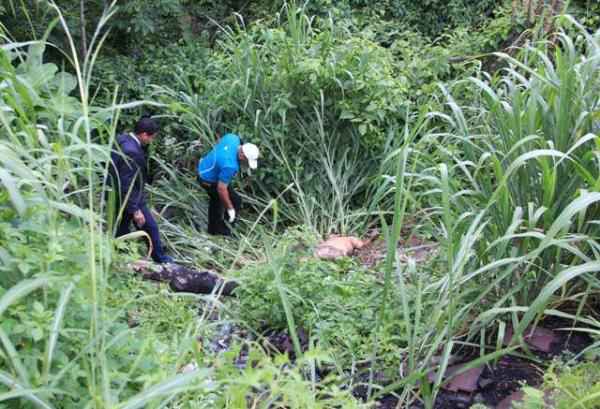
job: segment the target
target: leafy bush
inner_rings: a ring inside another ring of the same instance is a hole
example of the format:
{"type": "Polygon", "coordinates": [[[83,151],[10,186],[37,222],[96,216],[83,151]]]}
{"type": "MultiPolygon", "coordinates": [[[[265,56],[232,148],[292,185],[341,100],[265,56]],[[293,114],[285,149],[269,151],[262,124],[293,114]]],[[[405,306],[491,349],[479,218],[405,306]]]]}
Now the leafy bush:
{"type": "MultiPolygon", "coordinates": [[[[313,257],[314,242],[310,233],[294,230],[283,235],[272,249],[267,245],[268,258],[265,262],[247,266],[236,274],[243,284],[238,290],[239,300],[239,314],[242,321],[254,328],[279,331],[289,329],[290,316],[296,326],[292,331],[302,329],[323,350],[333,349],[340,360],[338,366],[345,359],[365,359],[371,351],[371,338],[376,327],[381,298],[382,287],[376,273],[365,270],[350,259],[335,262],[319,260],[313,257]]],[[[407,342],[400,324],[394,328],[383,328],[378,335],[383,349],[387,349],[384,359],[389,363],[398,361],[398,349],[407,342]]],[[[389,322],[399,318],[394,310],[389,322]]]]}
{"type": "MultiPolygon", "coordinates": [[[[357,38],[346,38],[331,28],[315,28],[306,14],[289,10],[286,27],[272,28],[256,24],[246,29],[233,32],[222,42],[201,70],[181,76],[178,87],[161,87],[157,95],[177,117],[183,126],[174,145],[161,151],[162,157],[177,165],[183,158],[189,167],[214,143],[216,126],[239,133],[244,140],[260,144],[263,154],[262,164],[247,192],[264,203],[280,195],[293,180],[296,195],[317,197],[321,192],[331,197],[316,205],[334,203],[338,208],[315,212],[324,222],[315,223],[320,231],[347,229],[347,214],[352,202],[363,202],[365,171],[374,167],[395,126],[403,121],[402,112],[408,93],[408,85],[405,79],[396,75],[392,59],[388,51],[370,41],[357,38]],[[345,185],[343,197],[334,198],[331,194],[336,185],[345,185]],[[328,224],[342,212],[340,225],[328,224]]],[[[305,221],[315,206],[311,203],[298,204],[291,192],[282,196],[281,214],[288,221],[305,221]]]]}
{"type": "MultiPolygon", "coordinates": [[[[89,106],[86,91],[89,84],[80,82],[86,77],[76,69],[77,77],[58,71],[58,66],[44,62],[43,42],[20,43],[11,43],[0,49],[0,179],[3,189],[0,195],[0,317],[0,386],[2,400],[8,400],[11,407],[51,406],[55,402],[66,408],[82,407],[93,403],[101,406],[121,402],[124,406],[148,402],[154,398],[143,391],[175,375],[174,364],[168,369],[159,365],[153,355],[157,347],[153,340],[139,343],[139,335],[129,329],[122,313],[129,300],[126,295],[114,305],[107,304],[107,295],[117,287],[110,282],[112,249],[110,224],[102,231],[102,182],[105,176],[109,146],[92,143],[92,128],[100,140],[109,140],[114,131],[109,126],[118,107],[89,106]]],[[[196,379],[175,377],[177,385],[192,385],[196,379]]],[[[76,59],[76,49],[71,51],[76,59]]]]}
{"type": "Polygon", "coordinates": [[[343,1],[317,0],[308,3],[310,12],[314,14],[326,15],[330,13],[341,15],[354,14],[365,20],[367,24],[376,25],[380,22],[392,21],[397,25],[401,25],[419,31],[432,38],[459,26],[472,26],[484,19],[492,13],[498,2],[491,0],[478,1],[468,0],[432,0],[424,2],[416,2],[408,0],[384,0],[379,2],[375,9],[368,0],[347,0],[343,1]]]}
{"type": "Polygon", "coordinates": [[[597,363],[591,362],[586,362],[573,367],[566,366],[562,367],[552,367],[545,373],[543,386],[539,389],[528,387],[524,388],[525,394],[523,401],[513,405],[513,407],[521,409],[531,409],[544,408],[550,405],[554,408],[559,409],[575,408],[590,409],[597,408],[600,404],[600,375],[598,371],[597,363]]]}

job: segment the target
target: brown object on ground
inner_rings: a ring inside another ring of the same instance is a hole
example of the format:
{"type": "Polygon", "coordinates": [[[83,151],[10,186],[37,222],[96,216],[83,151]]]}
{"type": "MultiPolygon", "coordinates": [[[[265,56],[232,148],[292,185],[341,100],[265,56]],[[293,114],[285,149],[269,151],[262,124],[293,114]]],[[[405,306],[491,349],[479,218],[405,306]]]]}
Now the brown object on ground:
{"type": "MultiPolygon", "coordinates": [[[[528,327],[524,333],[524,339],[526,343],[536,350],[548,353],[551,351],[551,346],[558,338],[552,330],[537,326],[535,329],[528,327]]],[[[506,331],[503,344],[508,345],[512,342],[513,336],[513,329],[509,326],[506,331]]]]}
{"type": "Polygon", "coordinates": [[[351,256],[355,249],[359,249],[364,248],[365,242],[353,236],[333,236],[316,246],[314,253],[315,257],[331,260],[337,259],[343,257],[351,256]]]}
{"type": "MultiPolygon", "coordinates": [[[[483,372],[484,368],[485,367],[481,366],[469,369],[456,375],[453,375],[459,371],[466,365],[456,365],[447,368],[444,378],[448,379],[450,380],[441,386],[448,391],[456,392],[461,391],[471,393],[478,389],[478,382],[479,378],[483,372]]],[[[438,373],[429,373],[429,380],[434,383],[438,373]]]]}
{"type": "Polygon", "coordinates": [[[215,273],[206,271],[202,272],[173,263],[158,265],[154,265],[148,262],[138,261],[131,266],[135,272],[142,273],[143,279],[164,282],[169,282],[171,289],[176,292],[186,292],[198,294],[220,294],[228,296],[233,295],[233,291],[240,285],[236,282],[227,280],[215,273]]]}

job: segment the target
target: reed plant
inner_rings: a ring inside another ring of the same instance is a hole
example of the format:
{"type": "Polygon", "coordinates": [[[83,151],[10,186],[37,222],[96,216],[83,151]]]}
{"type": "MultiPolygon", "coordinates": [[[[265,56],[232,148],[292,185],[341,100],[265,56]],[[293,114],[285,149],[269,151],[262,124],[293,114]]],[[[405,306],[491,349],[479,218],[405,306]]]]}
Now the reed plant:
{"type": "MultiPolygon", "coordinates": [[[[598,210],[598,127],[595,118],[598,111],[598,36],[589,34],[574,19],[562,16],[563,29],[553,37],[554,42],[542,41],[525,48],[515,57],[497,54],[507,67],[493,77],[487,74],[453,85],[457,92],[467,86],[480,91],[480,97],[469,105],[461,105],[447,86],[441,86],[447,110],[426,113],[427,120],[414,122],[420,134],[407,145],[404,137],[398,139],[398,158],[384,167],[382,178],[394,182],[382,185],[378,199],[381,207],[395,209],[393,216],[395,227],[403,221],[407,202],[412,210],[426,216],[418,223],[416,233],[434,232],[442,249],[428,267],[402,263],[393,259],[398,241],[397,227],[388,234],[388,262],[384,267],[386,276],[396,278],[395,301],[382,300],[382,309],[401,308],[409,334],[401,381],[374,393],[375,397],[394,390],[407,402],[416,397],[432,408],[444,379],[442,375],[450,357],[466,347],[480,349],[480,358],[463,369],[493,361],[523,344],[523,332],[547,315],[573,319],[573,330],[582,330],[589,325],[596,327],[586,304],[598,290],[597,214],[598,210]],[[516,331],[512,343],[504,347],[504,336],[509,325],[516,331]],[[437,377],[432,384],[427,379],[427,373],[437,367],[437,377]],[[428,279],[424,279],[424,269],[430,271],[428,279]],[[421,384],[416,396],[414,387],[421,384]]],[[[386,288],[393,285],[387,278],[386,288]]]]}

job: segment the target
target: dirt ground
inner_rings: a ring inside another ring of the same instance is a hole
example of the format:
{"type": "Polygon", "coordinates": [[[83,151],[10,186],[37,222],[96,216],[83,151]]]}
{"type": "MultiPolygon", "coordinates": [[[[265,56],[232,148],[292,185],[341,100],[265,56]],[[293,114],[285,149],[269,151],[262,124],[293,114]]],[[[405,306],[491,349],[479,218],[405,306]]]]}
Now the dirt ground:
{"type": "MultiPolygon", "coordinates": [[[[573,322],[563,318],[549,317],[541,322],[538,327],[540,336],[531,337],[529,342],[534,343],[540,348],[548,348],[542,351],[531,345],[531,351],[540,363],[525,358],[507,355],[499,359],[496,363],[483,366],[480,371],[472,371],[471,378],[467,376],[457,383],[452,380],[439,393],[434,406],[435,409],[455,409],[468,408],[477,403],[481,403],[491,408],[502,409],[511,409],[513,400],[522,400],[521,385],[537,387],[542,384],[544,371],[554,358],[566,353],[576,355],[592,344],[593,340],[589,335],[579,332],[562,331],[561,328],[568,328],[574,326],[573,322]],[[453,387],[467,389],[471,385],[475,386],[470,391],[460,390],[448,390],[453,387]]],[[[386,409],[398,409],[398,399],[390,395],[379,400],[377,408],[386,409]]],[[[425,406],[420,403],[415,403],[411,408],[420,409],[425,406]]],[[[473,351],[472,358],[476,358],[476,351],[473,351]]],[[[470,359],[465,359],[463,363],[468,363],[470,359]]]]}

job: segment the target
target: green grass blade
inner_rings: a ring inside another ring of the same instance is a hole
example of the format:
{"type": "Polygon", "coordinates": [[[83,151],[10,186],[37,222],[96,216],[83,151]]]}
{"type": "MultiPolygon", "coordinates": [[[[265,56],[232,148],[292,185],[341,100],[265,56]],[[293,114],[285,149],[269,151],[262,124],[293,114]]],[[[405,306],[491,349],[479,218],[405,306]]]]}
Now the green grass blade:
{"type": "Polygon", "coordinates": [[[22,385],[8,373],[0,371],[0,382],[10,389],[18,391],[23,391],[23,397],[32,403],[36,407],[44,409],[54,409],[54,407],[47,402],[36,395],[36,393],[31,392],[27,392],[29,388],[25,387],[22,385]]]}
{"type": "Polygon", "coordinates": [[[38,279],[20,281],[20,283],[15,286],[11,287],[0,299],[0,318],[8,307],[30,293],[42,287],[46,286],[55,280],[46,277],[36,278],[38,279]]]}
{"type": "Polygon", "coordinates": [[[55,311],[52,326],[50,330],[50,335],[46,345],[46,350],[43,371],[44,384],[48,382],[48,378],[52,363],[57,342],[65,311],[66,306],[69,301],[72,292],[74,288],[74,283],[69,283],[62,291],[55,311]]]}
{"type": "Polygon", "coordinates": [[[197,387],[191,384],[205,380],[209,376],[210,370],[199,370],[188,373],[174,376],[159,383],[141,392],[118,406],[117,409],[136,409],[143,408],[155,400],[169,395],[182,393],[190,391],[197,387]]]}
{"type": "Polygon", "coordinates": [[[600,271],[600,261],[592,261],[584,264],[569,268],[563,271],[554,279],[543,288],[540,293],[528,309],[515,331],[515,334],[523,334],[525,330],[531,323],[538,314],[542,313],[551,298],[556,291],[569,282],[585,274],[600,271]]]}
{"type": "Polygon", "coordinates": [[[0,340],[12,365],[14,369],[18,375],[21,381],[24,386],[29,387],[30,385],[30,377],[26,369],[23,365],[16,349],[5,332],[0,326],[0,340]]]}

